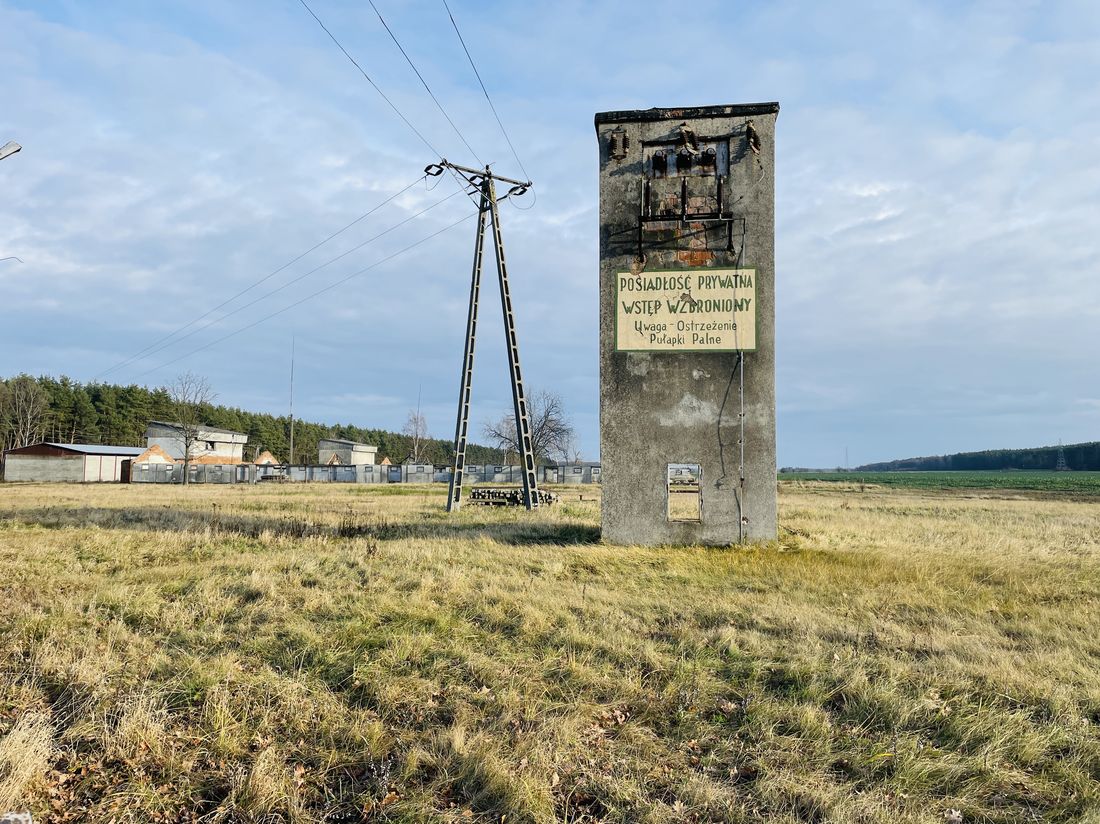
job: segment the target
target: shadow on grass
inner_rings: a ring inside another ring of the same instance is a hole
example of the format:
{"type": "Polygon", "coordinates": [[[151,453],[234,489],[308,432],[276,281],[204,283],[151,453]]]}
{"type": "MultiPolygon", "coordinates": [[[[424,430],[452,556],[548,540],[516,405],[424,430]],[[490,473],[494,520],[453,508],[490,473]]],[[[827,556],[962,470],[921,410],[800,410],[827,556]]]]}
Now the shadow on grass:
{"type": "Polygon", "coordinates": [[[84,507],[80,508],[45,507],[10,511],[0,518],[0,530],[16,525],[50,529],[89,528],[146,532],[177,532],[254,539],[264,536],[291,538],[325,537],[330,538],[362,538],[383,541],[409,539],[472,539],[483,537],[508,545],[556,544],[561,545],[594,544],[600,540],[599,527],[576,522],[510,521],[450,516],[443,512],[426,513],[409,521],[349,512],[334,523],[319,522],[297,516],[248,515],[175,509],[166,506],[133,508],[84,507]]]}
{"type": "Polygon", "coordinates": [[[566,545],[599,543],[600,531],[598,527],[578,522],[506,521],[469,517],[468,512],[460,519],[441,512],[430,514],[419,520],[391,520],[384,518],[364,521],[359,527],[351,526],[351,530],[361,529],[363,534],[382,540],[441,538],[473,539],[483,537],[508,545],[556,544],[566,545]]]}

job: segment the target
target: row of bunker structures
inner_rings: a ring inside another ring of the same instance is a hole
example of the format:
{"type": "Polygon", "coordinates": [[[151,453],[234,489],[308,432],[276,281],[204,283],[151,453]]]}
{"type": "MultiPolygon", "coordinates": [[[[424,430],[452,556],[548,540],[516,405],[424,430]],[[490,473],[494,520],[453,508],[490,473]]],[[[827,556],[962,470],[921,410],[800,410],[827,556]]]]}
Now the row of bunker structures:
{"type": "MultiPolygon", "coordinates": [[[[281,464],[268,450],[260,451],[251,462],[244,457],[248,439],[247,434],[205,426],[194,432],[190,461],[185,463],[189,483],[323,482],[364,483],[449,483],[453,467],[408,461],[393,465],[387,457],[377,462],[377,447],[343,439],[324,439],[319,442],[317,464],[281,464]]],[[[146,431],[146,447],[138,447],[44,442],[4,451],[3,475],[4,481],[94,483],[182,483],[185,471],[183,430],[178,424],[152,420],[146,431]]],[[[590,461],[539,466],[539,481],[546,483],[600,483],[600,465],[590,461]]],[[[521,483],[521,466],[466,464],[465,481],[477,483],[521,483]]]]}

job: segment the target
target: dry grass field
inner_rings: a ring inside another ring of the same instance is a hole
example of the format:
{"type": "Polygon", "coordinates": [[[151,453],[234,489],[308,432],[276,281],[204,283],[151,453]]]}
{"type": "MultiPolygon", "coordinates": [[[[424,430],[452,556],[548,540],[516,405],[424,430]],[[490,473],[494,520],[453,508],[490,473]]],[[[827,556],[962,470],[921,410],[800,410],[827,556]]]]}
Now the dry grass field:
{"type": "Polygon", "coordinates": [[[1100,499],[1065,500],[1035,493],[965,493],[799,483],[781,485],[781,542],[733,549],[612,547],[599,544],[597,490],[569,491],[554,510],[528,513],[470,508],[448,518],[439,488],[316,486],[237,488],[0,486],[0,809],[31,809],[37,821],[152,822],[677,822],[1100,822],[1100,499]]]}

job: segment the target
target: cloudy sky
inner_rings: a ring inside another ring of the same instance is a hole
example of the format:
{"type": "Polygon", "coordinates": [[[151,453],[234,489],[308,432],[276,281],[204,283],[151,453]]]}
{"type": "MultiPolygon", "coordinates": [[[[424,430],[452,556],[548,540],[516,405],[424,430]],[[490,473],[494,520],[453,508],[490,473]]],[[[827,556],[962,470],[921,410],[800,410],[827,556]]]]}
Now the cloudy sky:
{"type": "MultiPolygon", "coordinates": [[[[782,108],[777,127],[777,266],[779,463],[829,466],[911,455],[1100,439],[1100,5],[1095,2],[693,3],[449,1],[538,196],[502,212],[527,383],[562,393],[580,432],[586,457],[597,457],[597,151],[591,115],[602,110],[777,100],[782,108]]],[[[0,143],[17,139],[25,150],[0,162],[0,255],[23,259],[0,262],[0,373],[66,374],[76,379],[162,384],[186,369],[208,376],[223,404],[285,413],[291,333],[297,340],[296,412],[306,419],[399,429],[420,391],[432,434],[451,437],[465,319],[473,220],[429,237],[474,211],[450,181],[415,182],[434,154],[387,106],[296,0],[33,0],[0,0],[0,143]],[[410,188],[302,260],[276,270],[411,184],[410,188]],[[219,304],[269,274],[267,281],[221,309],[219,304]],[[197,318],[197,322],[158,349],[157,341],[197,318]]],[[[481,161],[521,178],[439,0],[375,0],[378,7],[481,161]]],[[[432,103],[365,0],[308,0],[316,12],[433,148],[455,161],[477,162],[432,103]]],[[[509,404],[499,308],[488,290],[475,379],[475,420],[501,415],[509,404]]]]}

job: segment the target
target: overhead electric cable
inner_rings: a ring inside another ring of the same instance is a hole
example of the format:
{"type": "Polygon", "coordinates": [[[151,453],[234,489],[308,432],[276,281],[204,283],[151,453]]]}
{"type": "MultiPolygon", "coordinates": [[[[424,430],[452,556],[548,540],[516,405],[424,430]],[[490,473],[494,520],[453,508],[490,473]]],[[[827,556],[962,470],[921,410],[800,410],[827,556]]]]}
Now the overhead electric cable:
{"type": "Polygon", "coordinates": [[[474,217],[476,213],[471,213],[456,221],[385,257],[368,266],[363,268],[249,324],[244,326],[174,359],[144,372],[137,376],[139,378],[167,367],[257,326],[345,283],[401,255],[474,217]]]}
{"type": "Polygon", "coordinates": [[[461,32],[446,0],[443,3],[461,44],[489,105],[511,151],[525,178],[530,181],[530,177],[521,161],[516,150],[492,101],[485,85],[462,36],[461,32]]]}
{"type": "Polygon", "coordinates": [[[299,261],[311,253],[359,223],[412,188],[428,176],[425,174],[376,205],[369,210],[299,255],[243,289],[221,303],[205,312],[122,361],[94,376],[93,382],[140,358],[153,350],[159,351],[164,347],[160,346],[191,326],[234,301],[299,261]]]}
{"type": "Polygon", "coordinates": [[[479,166],[484,164],[432,91],[426,81],[380,13],[373,0],[368,0],[383,26],[410,66],[437,107],[468,150],[478,160],[479,166]]]}
{"type": "MultiPolygon", "coordinates": [[[[362,67],[333,34],[307,3],[306,0],[298,0],[301,4],[310,14],[329,37],[370,84],[401,119],[417,136],[429,149],[432,153],[438,157],[442,157],[442,154],[436,149],[432,145],[424,136],[397,107],[373,80],[362,67]]],[[[452,172],[452,177],[454,177],[459,186],[463,185],[461,180],[452,172]]],[[[476,196],[467,192],[475,204],[477,203],[476,196]]],[[[401,47],[391,31],[390,35],[394,40],[400,49],[401,47]]],[[[454,128],[453,122],[447,117],[448,120],[454,128]]],[[[436,99],[436,105],[442,108],[436,99]]],[[[459,137],[466,142],[459,132],[459,137]]],[[[405,60],[409,60],[407,54],[405,60]]],[[[378,18],[382,19],[380,13],[378,18]]],[[[422,76],[420,81],[424,82],[422,76]]],[[[383,25],[386,25],[383,19],[383,25]]],[[[430,95],[432,92],[428,89],[430,95]]],[[[459,130],[455,127],[456,132],[459,130]]],[[[445,117],[447,116],[444,110],[445,117]]],[[[471,153],[474,150],[470,149],[471,153]]],[[[387,32],[389,30],[387,25],[387,32]]],[[[432,96],[434,101],[434,94],[432,96]]],[[[413,66],[415,72],[415,66],[413,66]]]]}
{"type": "Polygon", "coordinates": [[[437,158],[443,156],[407,118],[372,79],[362,67],[333,34],[315,13],[305,0],[298,0],[334,43],[344,54],[390,107],[437,158]]]}
{"type": "Polygon", "coordinates": [[[331,259],[217,318],[211,320],[188,333],[145,354],[142,359],[182,342],[220,322],[278,293],[353,253],[428,212],[462,192],[456,191],[411,215],[331,259]]]}

